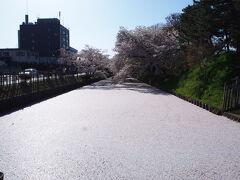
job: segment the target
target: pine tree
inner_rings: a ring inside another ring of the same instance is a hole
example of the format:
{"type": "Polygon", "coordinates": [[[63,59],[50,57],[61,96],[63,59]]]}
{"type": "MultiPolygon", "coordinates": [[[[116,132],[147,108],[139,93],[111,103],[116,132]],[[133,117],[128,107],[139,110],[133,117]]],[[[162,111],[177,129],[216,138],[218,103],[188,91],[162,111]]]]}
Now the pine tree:
{"type": "Polygon", "coordinates": [[[231,46],[236,49],[238,53],[240,50],[240,0],[200,0],[198,1],[194,0],[193,5],[187,7],[183,9],[183,13],[180,17],[180,23],[179,30],[181,39],[188,44],[205,45],[218,47],[220,49],[226,48],[229,52],[231,46]]]}

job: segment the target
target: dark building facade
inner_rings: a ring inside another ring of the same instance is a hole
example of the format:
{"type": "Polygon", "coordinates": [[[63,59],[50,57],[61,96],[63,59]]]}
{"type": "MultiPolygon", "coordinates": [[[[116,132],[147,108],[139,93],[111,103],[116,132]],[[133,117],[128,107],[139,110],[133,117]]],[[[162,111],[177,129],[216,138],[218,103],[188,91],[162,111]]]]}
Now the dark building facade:
{"type": "Polygon", "coordinates": [[[61,26],[60,20],[56,18],[38,19],[37,22],[33,23],[29,23],[28,20],[28,15],[26,15],[25,18],[25,22],[23,22],[20,26],[20,30],[18,31],[18,35],[19,49],[35,51],[39,53],[39,57],[58,57],[59,55],[59,51],[62,47],[63,48],[67,50],[71,48],[70,46],[69,37],[69,30],[62,25],[61,26]]]}

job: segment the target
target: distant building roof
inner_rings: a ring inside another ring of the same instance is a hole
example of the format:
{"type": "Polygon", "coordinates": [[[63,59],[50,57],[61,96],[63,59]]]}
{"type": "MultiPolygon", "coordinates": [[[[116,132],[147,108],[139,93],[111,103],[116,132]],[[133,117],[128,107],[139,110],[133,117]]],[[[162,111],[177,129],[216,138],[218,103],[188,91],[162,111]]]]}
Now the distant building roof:
{"type": "Polygon", "coordinates": [[[70,48],[68,50],[73,53],[77,53],[78,51],[78,50],[72,47],[68,47],[70,48]]]}
{"type": "Polygon", "coordinates": [[[37,23],[55,23],[60,24],[60,20],[56,18],[41,18],[40,20],[40,17],[37,21],[37,23]]]}

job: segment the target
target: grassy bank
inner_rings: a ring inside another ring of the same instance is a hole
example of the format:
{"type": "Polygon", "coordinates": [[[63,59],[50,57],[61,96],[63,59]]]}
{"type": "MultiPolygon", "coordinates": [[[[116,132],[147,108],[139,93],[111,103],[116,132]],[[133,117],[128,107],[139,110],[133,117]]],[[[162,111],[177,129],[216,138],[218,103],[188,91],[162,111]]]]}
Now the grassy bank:
{"type": "Polygon", "coordinates": [[[229,81],[238,76],[240,76],[240,70],[239,63],[235,57],[234,53],[230,52],[225,54],[220,55],[211,57],[202,61],[202,63],[189,71],[183,73],[177,77],[170,77],[162,81],[158,81],[155,85],[160,88],[168,91],[177,93],[187,97],[201,101],[219,109],[223,108],[222,107],[222,103],[224,83],[229,81]]]}

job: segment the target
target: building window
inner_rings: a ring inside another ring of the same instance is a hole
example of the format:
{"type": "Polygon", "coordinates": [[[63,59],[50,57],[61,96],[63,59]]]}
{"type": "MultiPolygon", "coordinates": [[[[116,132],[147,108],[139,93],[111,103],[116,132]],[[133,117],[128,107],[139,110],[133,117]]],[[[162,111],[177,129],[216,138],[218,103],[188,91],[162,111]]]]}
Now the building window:
{"type": "Polygon", "coordinates": [[[3,51],[2,56],[7,57],[5,56],[9,56],[9,52],[4,52],[3,51]]]}
{"type": "Polygon", "coordinates": [[[25,56],[25,52],[19,51],[20,52],[16,52],[16,56],[25,56]]]}

